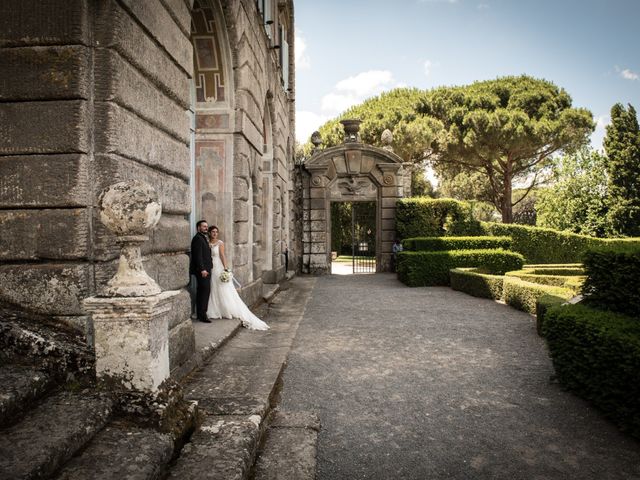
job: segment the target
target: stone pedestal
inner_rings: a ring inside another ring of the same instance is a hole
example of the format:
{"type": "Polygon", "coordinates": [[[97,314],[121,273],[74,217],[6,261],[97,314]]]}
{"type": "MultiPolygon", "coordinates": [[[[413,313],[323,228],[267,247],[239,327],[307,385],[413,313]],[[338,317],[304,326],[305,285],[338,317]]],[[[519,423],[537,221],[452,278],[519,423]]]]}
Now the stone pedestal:
{"type": "Polygon", "coordinates": [[[167,291],[156,295],[144,297],[113,297],[107,298],[91,297],[84,300],[84,308],[92,315],[95,335],[96,373],[98,380],[117,390],[129,390],[154,392],[170,375],[168,340],[168,314],[174,297],[178,295],[179,291],[167,291]]]}

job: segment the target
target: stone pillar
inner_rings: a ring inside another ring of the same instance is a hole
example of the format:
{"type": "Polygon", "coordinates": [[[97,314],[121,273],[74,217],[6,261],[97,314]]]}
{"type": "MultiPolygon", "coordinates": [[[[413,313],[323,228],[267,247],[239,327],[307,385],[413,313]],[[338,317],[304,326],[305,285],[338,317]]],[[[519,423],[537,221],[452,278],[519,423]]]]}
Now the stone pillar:
{"type": "Polygon", "coordinates": [[[119,182],[109,187],[99,196],[100,220],[116,237],[121,250],[118,272],[98,295],[84,300],[84,309],[92,315],[95,335],[96,373],[98,380],[117,390],[145,392],[156,392],[170,374],[168,332],[169,313],[173,299],[178,295],[178,291],[162,292],[156,282],[145,273],[139,247],[147,239],[146,232],[154,228],[161,216],[161,208],[155,191],[148,185],[139,181],[119,182]]]}

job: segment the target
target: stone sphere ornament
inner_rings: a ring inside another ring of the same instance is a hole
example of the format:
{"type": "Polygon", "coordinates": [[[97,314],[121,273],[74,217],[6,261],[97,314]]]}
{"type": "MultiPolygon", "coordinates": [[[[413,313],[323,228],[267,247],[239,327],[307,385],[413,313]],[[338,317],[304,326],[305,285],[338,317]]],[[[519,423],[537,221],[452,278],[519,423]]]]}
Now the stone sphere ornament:
{"type": "Polygon", "coordinates": [[[134,180],[117,183],[106,188],[101,194],[98,201],[101,221],[110,231],[116,235],[116,242],[121,250],[117,273],[100,292],[100,296],[109,297],[144,297],[160,294],[161,290],[157,283],[146,273],[143,266],[140,245],[148,240],[147,233],[156,226],[160,218],[162,210],[157,194],[151,186],[141,181],[134,180]]]}

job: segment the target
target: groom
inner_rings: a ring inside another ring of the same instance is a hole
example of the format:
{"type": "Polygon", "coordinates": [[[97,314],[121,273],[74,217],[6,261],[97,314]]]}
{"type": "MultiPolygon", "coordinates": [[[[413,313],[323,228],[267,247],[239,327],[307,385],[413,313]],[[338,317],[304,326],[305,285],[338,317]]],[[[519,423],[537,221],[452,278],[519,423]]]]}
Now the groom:
{"type": "Polygon", "coordinates": [[[195,275],[197,284],[196,299],[196,310],[198,320],[207,323],[211,323],[206,314],[207,310],[211,284],[211,271],[213,266],[211,252],[207,235],[208,229],[208,225],[205,220],[201,220],[196,223],[197,233],[192,239],[191,246],[190,274],[195,275]]]}

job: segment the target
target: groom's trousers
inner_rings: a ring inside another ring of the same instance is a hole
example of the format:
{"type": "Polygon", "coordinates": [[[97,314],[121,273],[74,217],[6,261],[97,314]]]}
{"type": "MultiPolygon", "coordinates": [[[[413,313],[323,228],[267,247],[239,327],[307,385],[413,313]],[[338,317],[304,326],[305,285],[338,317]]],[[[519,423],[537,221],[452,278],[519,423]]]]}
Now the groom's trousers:
{"type": "Polygon", "coordinates": [[[196,276],[197,287],[196,292],[196,308],[197,316],[198,320],[206,320],[207,318],[206,311],[207,313],[208,302],[210,294],[211,282],[211,278],[210,274],[207,278],[203,278],[199,273],[196,276]]]}

